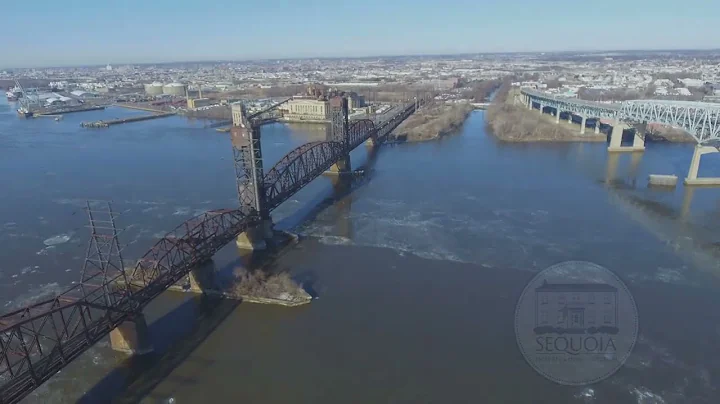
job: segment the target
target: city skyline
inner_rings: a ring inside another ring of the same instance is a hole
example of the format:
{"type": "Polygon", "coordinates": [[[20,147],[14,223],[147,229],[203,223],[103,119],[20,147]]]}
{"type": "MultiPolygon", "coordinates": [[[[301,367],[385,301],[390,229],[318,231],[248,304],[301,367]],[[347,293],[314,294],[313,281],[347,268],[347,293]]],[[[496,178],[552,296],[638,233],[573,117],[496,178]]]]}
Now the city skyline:
{"type": "Polygon", "coordinates": [[[134,0],[121,4],[99,4],[85,0],[79,0],[71,9],[53,2],[35,10],[14,2],[5,9],[6,32],[10,32],[0,63],[0,68],[124,64],[165,63],[189,61],[233,61],[271,59],[366,57],[482,53],[576,51],[580,52],[682,49],[711,49],[718,46],[712,40],[720,35],[713,16],[720,15],[720,6],[696,0],[687,0],[681,9],[671,8],[668,1],[637,0],[632,4],[618,0],[607,0],[600,9],[564,0],[556,1],[551,7],[526,0],[506,4],[461,0],[443,2],[398,0],[391,3],[377,0],[343,4],[325,0],[309,0],[300,7],[295,3],[283,0],[267,4],[243,4],[222,0],[214,1],[212,7],[204,3],[177,4],[169,1],[143,2],[134,0]],[[33,36],[26,33],[34,27],[33,36]]]}

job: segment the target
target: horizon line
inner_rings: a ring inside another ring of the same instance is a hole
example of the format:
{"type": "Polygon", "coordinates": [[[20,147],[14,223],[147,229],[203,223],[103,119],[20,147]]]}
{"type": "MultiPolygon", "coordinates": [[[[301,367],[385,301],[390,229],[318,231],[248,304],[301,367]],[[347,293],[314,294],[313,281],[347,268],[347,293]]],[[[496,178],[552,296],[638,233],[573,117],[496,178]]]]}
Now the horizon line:
{"type": "MultiPolygon", "coordinates": [[[[438,53],[404,54],[381,54],[357,56],[315,56],[260,58],[213,59],[184,60],[147,62],[116,62],[115,65],[152,65],[194,63],[231,63],[277,61],[308,60],[318,59],[325,60],[388,58],[415,57],[431,57],[477,55],[497,55],[548,54],[581,53],[599,54],[606,53],[659,52],[690,52],[694,51],[707,52],[720,52],[720,48],[715,47],[711,48],[677,48],[673,49],[657,48],[633,49],[564,50],[526,51],[500,51],[478,52],[438,53]]],[[[11,70],[18,69],[22,70],[35,69],[93,67],[100,67],[113,64],[92,63],[94,64],[81,64],[53,65],[18,67],[0,67],[3,70],[11,70]]]]}

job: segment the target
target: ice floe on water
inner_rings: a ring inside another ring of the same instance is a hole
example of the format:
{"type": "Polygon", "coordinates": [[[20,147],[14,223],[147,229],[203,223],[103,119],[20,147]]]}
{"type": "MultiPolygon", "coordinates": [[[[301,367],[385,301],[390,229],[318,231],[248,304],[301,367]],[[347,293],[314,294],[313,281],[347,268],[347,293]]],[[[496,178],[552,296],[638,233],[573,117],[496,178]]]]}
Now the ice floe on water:
{"type": "Polygon", "coordinates": [[[71,232],[67,232],[69,233],[60,234],[49,238],[43,241],[43,243],[47,246],[53,246],[66,243],[71,240],[72,236],[75,233],[71,232]]]}
{"type": "Polygon", "coordinates": [[[52,252],[56,248],[55,245],[49,245],[40,250],[36,252],[36,255],[41,255],[43,256],[47,255],[52,252]]]}
{"type": "Polygon", "coordinates": [[[185,207],[176,207],[175,212],[172,214],[178,216],[182,216],[189,215],[190,213],[190,207],[185,207]]]}
{"type": "Polygon", "coordinates": [[[664,404],[667,402],[661,396],[655,393],[644,387],[640,386],[641,387],[631,387],[631,392],[635,397],[638,404],[664,404]]]}
{"type": "Polygon", "coordinates": [[[320,243],[328,245],[350,245],[352,244],[352,240],[346,237],[338,236],[324,236],[319,239],[320,243]]]}
{"type": "Polygon", "coordinates": [[[586,388],[574,395],[575,398],[582,401],[584,403],[585,403],[589,404],[594,402],[595,398],[595,391],[591,388],[588,387],[586,388]]]}
{"type": "Polygon", "coordinates": [[[51,297],[56,295],[62,291],[61,287],[58,283],[54,282],[52,283],[48,283],[31,289],[27,292],[13,300],[7,301],[4,305],[5,308],[9,310],[27,306],[41,299],[51,297]]]}

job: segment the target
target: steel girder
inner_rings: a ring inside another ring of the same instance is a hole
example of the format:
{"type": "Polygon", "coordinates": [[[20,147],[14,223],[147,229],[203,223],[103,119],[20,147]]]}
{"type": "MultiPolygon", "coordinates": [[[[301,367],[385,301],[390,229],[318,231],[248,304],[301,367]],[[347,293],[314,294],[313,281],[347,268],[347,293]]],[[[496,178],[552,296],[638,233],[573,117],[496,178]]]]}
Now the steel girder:
{"type": "Polygon", "coordinates": [[[95,288],[99,290],[110,290],[124,298],[116,300],[109,306],[98,303],[100,299],[88,300],[78,284],[58,296],[0,316],[0,404],[16,403],[123,322],[129,320],[154,298],[186,275],[195,266],[209,260],[217,251],[250,226],[257,224],[259,217],[245,215],[239,210],[217,210],[204,213],[182,224],[162,238],[146,253],[133,270],[129,281],[138,288],[133,294],[123,293],[127,287],[122,271],[95,288]]]}
{"type": "Polygon", "coordinates": [[[646,100],[634,100],[623,102],[620,116],[625,120],[637,122],[647,122],[658,123],[684,129],[692,135],[699,144],[709,141],[720,139],[720,105],[707,103],[689,102],[673,102],[646,100]]]}
{"type": "Polygon", "coordinates": [[[271,210],[280,205],[307,184],[331,167],[336,161],[347,153],[343,143],[330,141],[307,143],[295,149],[282,158],[266,175],[264,181],[266,209],[271,210]]]}
{"type": "Polygon", "coordinates": [[[657,123],[683,129],[690,133],[699,144],[720,139],[720,105],[709,103],[681,101],[651,100],[634,100],[613,104],[605,104],[569,98],[558,97],[532,90],[522,89],[520,93],[529,97],[531,102],[555,108],[561,111],[571,112],[581,116],[592,118],[604,118],[623,121],[630,123],[657,123]]]}
{"type": "Polygon", "coordinates": [[[288,199],[303,187],[328,169],[342,157],[371,137],[382,142],[394,128],[415,111],[415,103],[404,106],[402,111],[377,127],[373,121],[366,119],[356,121],[349,125],[347,133],[347,142],[336,141],[307,143],[295,149],[282,158],[264,177],[265,205],[267,210],[271,211],[288,199]]]}

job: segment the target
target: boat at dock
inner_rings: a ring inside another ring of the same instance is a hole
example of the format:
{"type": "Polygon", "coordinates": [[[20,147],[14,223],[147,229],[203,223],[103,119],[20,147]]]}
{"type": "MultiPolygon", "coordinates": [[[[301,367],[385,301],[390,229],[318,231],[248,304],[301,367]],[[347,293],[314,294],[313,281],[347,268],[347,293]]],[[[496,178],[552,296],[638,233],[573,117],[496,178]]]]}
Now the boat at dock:
{"type": "Polygon", "coordinates": [[[34,113],[26,108],[22,107],[22,108],[17,109],[17,113],[19,117],[24,118],[28,118],[33,117],[34,113]]]}
{"type": "Polygon", "coordinates": [[[23,95],[22,90],[22,89],[18,87],[14,87],[7,91],[6,94],[7,100],[10,102],[15,102],[19,100],[22,96],[23,95]]]}

